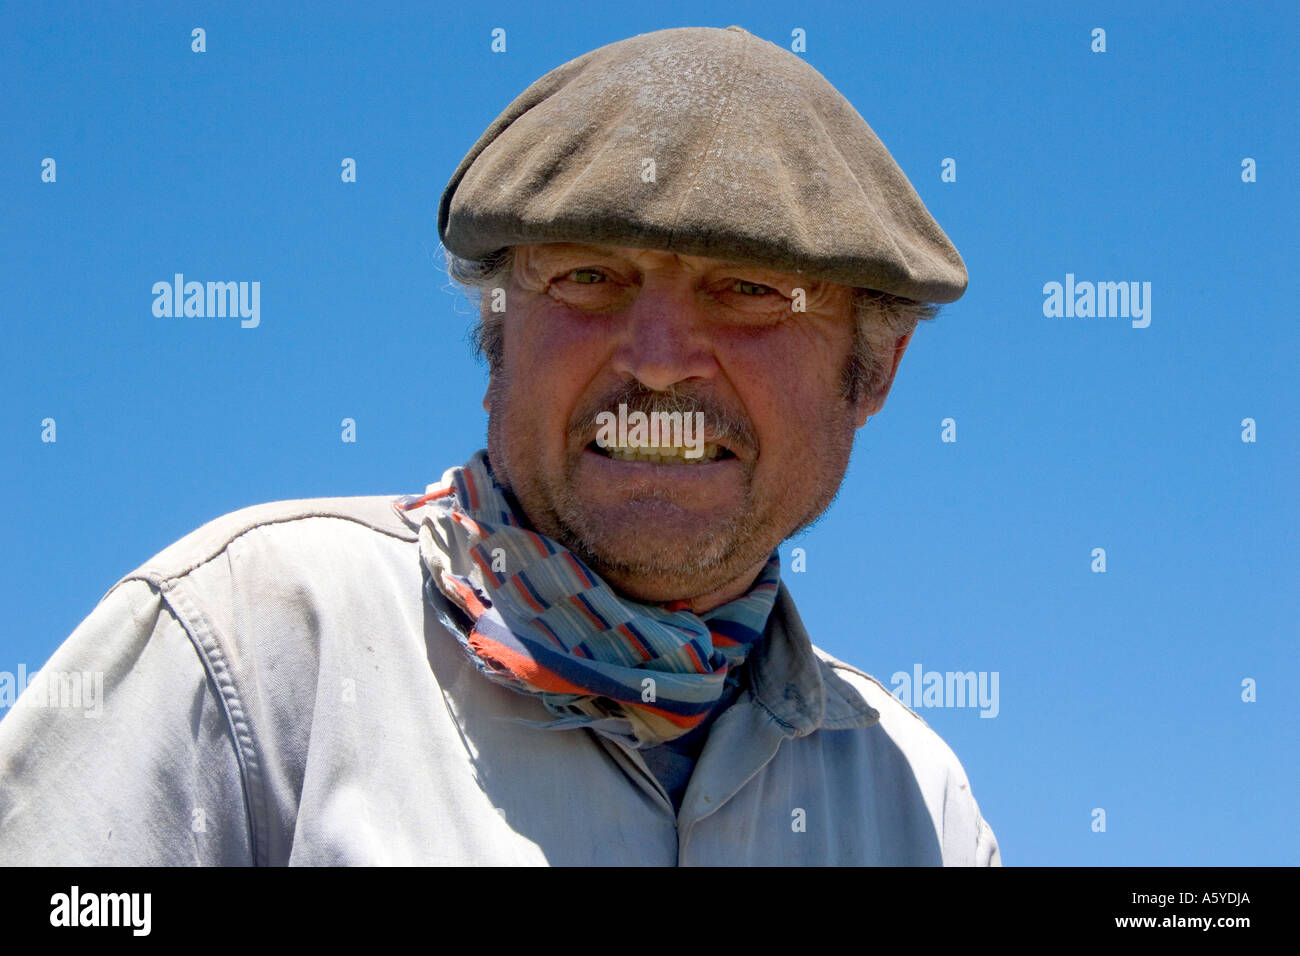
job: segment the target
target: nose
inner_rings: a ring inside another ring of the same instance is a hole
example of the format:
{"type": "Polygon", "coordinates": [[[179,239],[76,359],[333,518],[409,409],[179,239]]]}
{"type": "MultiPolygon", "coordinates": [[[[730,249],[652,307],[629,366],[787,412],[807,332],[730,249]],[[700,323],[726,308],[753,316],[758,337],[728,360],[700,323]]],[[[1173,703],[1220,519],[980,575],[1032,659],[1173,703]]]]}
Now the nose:
{"type": "Polygon", "coordinates": [[[620,318],[617,341],[612,358],[613,369],[622,375],[633,377],[652,390],[661,391],[689,379],[712,377],[718,368],[710,340],[706,313],[690,281],[654,280],[647,278],[636,298],[620,318]]]}

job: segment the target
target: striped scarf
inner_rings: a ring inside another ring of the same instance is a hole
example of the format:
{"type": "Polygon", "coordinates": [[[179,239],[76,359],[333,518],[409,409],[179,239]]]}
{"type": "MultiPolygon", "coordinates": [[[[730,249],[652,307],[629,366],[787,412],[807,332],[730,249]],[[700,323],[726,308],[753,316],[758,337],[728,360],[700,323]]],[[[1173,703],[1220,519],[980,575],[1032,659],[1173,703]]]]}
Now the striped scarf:
{"type": "Polygon", "coordinates": [[[427,571],[426,597],[482,675],[515,691],[535,695],[557,719],[537,724],[551,730],[585,725],[621,738],[635,747],[657,745],[687,733],[704,721],[722,695],[728,672],[739,667],[762,635],[779,586],[780,558],[775,550],[748,593],[699,616],[675,603],[662,607],[621,597],[567,548],[524,527],[492,475],[485,451],[478,451],[464,467],[450,469],[422,496],[403,496],[393,503],[399,513],[425,509],[419,533],[421,558],[427,571]]]}

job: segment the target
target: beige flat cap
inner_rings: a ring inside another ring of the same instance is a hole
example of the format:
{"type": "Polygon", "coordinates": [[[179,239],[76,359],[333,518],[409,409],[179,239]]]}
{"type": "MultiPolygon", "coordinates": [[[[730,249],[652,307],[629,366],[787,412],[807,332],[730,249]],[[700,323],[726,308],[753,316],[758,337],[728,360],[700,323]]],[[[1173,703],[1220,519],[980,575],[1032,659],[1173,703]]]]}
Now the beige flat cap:
{"type": "Polygon", "coordinates": [[[656,249],[754,264],[928,302],[952,302],[964,293],[968,276],[963,261],[890,154],[856,110],[819,72],[792,53],[735,26],[725,28],[677,28],[643,34],[593,50],[551,71],[532,84],[495,120],[461,162],[440,200],[438,227],[445,249],[464,258],[479,258],[516,243],[587,242],[656,249]]]}

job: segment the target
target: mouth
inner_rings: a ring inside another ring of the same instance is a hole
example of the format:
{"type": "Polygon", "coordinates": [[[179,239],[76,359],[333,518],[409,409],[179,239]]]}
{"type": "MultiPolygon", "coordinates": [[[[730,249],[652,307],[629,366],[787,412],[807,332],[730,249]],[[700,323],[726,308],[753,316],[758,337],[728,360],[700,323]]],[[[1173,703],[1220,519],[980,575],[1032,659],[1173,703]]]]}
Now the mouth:
{"type": "Polygon", "coordinates": [[[650,446],[602,447],[594,440],[586,446],[586,450],[613,461],[640,462],[673,466],[688,466],[737,458],[735,454],[721,444],[710,442],[703,443],[703,453],[696,457],[688,457],[687,452],[696,450],[685,446],[650,446]]]}

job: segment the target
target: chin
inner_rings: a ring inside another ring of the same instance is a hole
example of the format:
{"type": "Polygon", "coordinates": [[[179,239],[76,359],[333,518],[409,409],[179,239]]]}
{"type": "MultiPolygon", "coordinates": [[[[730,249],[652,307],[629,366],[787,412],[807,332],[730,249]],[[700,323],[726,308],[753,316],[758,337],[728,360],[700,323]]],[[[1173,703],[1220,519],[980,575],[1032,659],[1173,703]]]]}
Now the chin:
{"type": "Polygon", "coordinates": [[[705,515],[665,500],[643,500],[624,503],[615,507],[585,508],[570,516],[566,524],[587,551],[606,558],[614,564],[678,567],[685,563],[708,561],[711,554],[724,555],[735,538],[742,518],[736,515],[705,515]]]}
{"type": "Polygon", "coordinates": [[[730,581],[729,572],[717,568],[707,571],[678,565],[633,568],[623,564],[608,566],[597,564],[594,568],[602,579],[622,594],[635,600],[650,603],[658,603],[691,598],[717,589],[730,581]]]}
{"type": "Polygon", "coordinates": [[[669,601],[708,592],[724,584],[752,563],[739,545],[740,536],[736,528],[721,522],[714,524],[692,514],[681,528],[667,529],[661,524],[651,529],[637,529],[633,524],[603,524],[599,528],[586,521],[577,528],[569,527],[566,544],[582,556],[595,572],[621,592],[641,601],[669,601]]]}
{"type": "Polygon", "coordinates": [[[689,537],[628,533],[593,540],[588,538],[582,541],[583,550],[604,568],[645,576],[682,577],[717,568],[722,564],[729,549],[717,539],[696,534],[689,537]]]}

